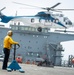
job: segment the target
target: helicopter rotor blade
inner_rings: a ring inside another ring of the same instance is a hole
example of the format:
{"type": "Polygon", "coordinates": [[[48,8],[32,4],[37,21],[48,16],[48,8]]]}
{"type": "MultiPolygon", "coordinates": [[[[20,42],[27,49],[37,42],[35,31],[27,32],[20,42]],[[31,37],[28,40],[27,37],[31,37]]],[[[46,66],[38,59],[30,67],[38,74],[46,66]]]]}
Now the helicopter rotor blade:
{"type": "MultiPolygon", "coordinates": [[[[45,7],[47,8],[35,6],[22,3],[16,2],[12,2],[16,4],[24,5],[32,7],[35,7],[40,9],[47,10],[48,11],[57,6],[62,3],[58,3],[51,7],[45,7]]],[[[53,11],[55,11],[54,9],[53,11]]]]}
{"type": "Polygon", "coordinates": [[[60,4],[62,3],[58,3],[53,6],[49,8],[54,8],[60,4]]]}
{"type": "Polygon", "coordinates": [[[74,11],[74,9],[56,9],[54,10],[65,11],[74,11]]]}
{"type": "Polygon", "coordinates": [[[42,7],[35,6],[22,3],[17,2],[13,2],[13,3],[23,5],[30,6],[31,7],[42,8],[42,7]]]}
{"type": "Polygon", "coordinates": [[[62,12],[61,10],[51,9],[51,11],[59,12],[63,13],[62,12]]]}
{"type": "Polygon", "coordinates": [[[0,9],[0,17],[4,14],[1,13],[1,11],[5,9],[7,7],[2,7],[4,8],[0,9]]]}
{"type": "Polygon", "coordinates": [[[7,7],[3,7],[4,8],[0,9],[0,12],[6,8],[7,7]]]}
{"type": "Polygon", "coordinates": [[[68,11],[74,11],[74,9],[54,9],[54,8],[62,3],[59,2],[51,7],[45,7],[47,8],[35,6],[22,3],[17,2],[13,2],[13,3],[21,5],[24,5],[37,8],[49,11],[51,11],[49,10],[57,12],[68,11]]]}
{"type": "MultiPolygon", "coordinates": [[[[55,5],[51,7],[43,8],[41,9],[44,9],[48,11],[50,10],[55,11],[53,8],[54,8],[60,4],[62,3],[58,3],[56,4],[55,5]]],[[[58,12],[58,11],[57,10],[57,12],[58,12]]]]}

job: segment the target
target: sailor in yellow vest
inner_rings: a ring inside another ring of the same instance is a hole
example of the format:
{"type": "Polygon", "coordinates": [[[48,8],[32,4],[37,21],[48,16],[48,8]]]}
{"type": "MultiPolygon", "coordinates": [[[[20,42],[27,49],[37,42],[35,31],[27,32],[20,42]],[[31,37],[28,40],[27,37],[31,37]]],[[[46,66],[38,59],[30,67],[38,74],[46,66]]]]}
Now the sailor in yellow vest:
{"type": "Polygon", "coordinates": [[[4,39],[3,42],[3,47],[4,55],[4,59],[2,69],[5,70],[7,69],[7,66],[10,53],[10,50],[12,46],[12,44],[16,44],[19,45],[19,43],[14,41],[12,38],[13,33],[10,29],[7,33],[7,34],[4,39]]]}

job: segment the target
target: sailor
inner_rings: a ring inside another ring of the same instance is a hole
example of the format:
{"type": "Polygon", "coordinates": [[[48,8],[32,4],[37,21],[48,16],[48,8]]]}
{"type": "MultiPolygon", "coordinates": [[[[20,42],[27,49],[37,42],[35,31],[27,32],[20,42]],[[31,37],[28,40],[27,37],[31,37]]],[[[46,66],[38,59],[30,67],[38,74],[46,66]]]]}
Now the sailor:
{"type": "Polygon", "coordinates": [[[10,53],[10,50],[12,46],[12,44],[18,44],[16,45],[20,46],[18,42],[14,41],[12,38],[13,33],[10,29],[7,33],[7,34],[4,39],[3,42],[3,47],[4,55],[4,59],[2,69],[5,70],[7,69],[7,66],[10,53]]]}

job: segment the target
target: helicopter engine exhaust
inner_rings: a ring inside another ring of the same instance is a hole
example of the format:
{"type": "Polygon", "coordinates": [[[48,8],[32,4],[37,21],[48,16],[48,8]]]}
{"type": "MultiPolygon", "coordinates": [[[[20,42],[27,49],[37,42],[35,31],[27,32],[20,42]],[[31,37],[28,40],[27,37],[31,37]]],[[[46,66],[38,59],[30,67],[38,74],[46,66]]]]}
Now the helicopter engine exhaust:
{"type": "Polygon", "coordinates": [[[38,32],[42,32],[42,27],[39,27],[37,28],[38,32]]]}

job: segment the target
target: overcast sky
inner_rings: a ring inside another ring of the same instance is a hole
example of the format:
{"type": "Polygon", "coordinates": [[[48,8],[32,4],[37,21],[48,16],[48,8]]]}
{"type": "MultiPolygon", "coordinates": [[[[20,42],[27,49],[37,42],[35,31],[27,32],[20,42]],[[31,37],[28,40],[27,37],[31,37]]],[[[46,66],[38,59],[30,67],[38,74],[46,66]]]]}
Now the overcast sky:
{"type": "MultiPolygon", "coordinates": [[[[25,15],[23,16],[28,15],[34,15],[38,13],[36,12],[43,11],[42,9],[34,8],[23,5],[14,4],[13,2],[18,2],[30,5],[41,7],[50,7],[54,5],[59,2],[62,3],[55,8],[60,8],[58,9],[63,8],[74,8],[74,0],[0,0],[0,9],[4,7],[6,7],[6,9],[1,12],[4,14],[10,16],[15,16],[16,11],[17,11],[17,15],[25,15]]],[[[64,54],[64,59],[68,59],[67,58],[69,54],[74,54],[74,41],[69,41],[71,42],[66,42],[62,43],[63,46],[65,50],[66,51],[62,54],[64,54]]],[[[73,22],[74,22],[74,11],[63,11],[62,13],[66,16],[73,22]]],[[[6,24],[4,25],[8,25],[10,24],[6,24]]],[[[71,30],[74,29],[73,27],[71,30]]]]}
{"type": "MultiPolygon", "coordinates": [[[[50,7],[54,5],[59,2],[62,3],[55,8],[74,8],[74,0],[0,0],[0,8],[6,7],[6,9],[2,11],[4,14],[9,15],[15,15],[15,12],[18,11],[18,15],[31,15],[32,14],[33,15],[40,11],[41,11],[41,9],[35,8],[34,9],[31,7],[30,7],[23,5],[14,4],[13,2],[18,2],[30,5],[41,7],[50,7]],[[28,8],[28,9],[27,10],[27,8],[28,8]],[[29,10],[29,8],[30,8],[30,9],[29,10]]],[[[72,15],[74,12],[74,11],[63,11],[64,15],[68,17],[70,17],[68,18],[72,20],[70,21],[73,21],[73,15],[72,15]]]]}

